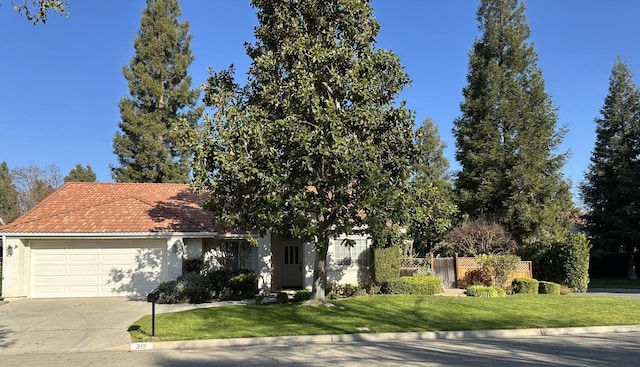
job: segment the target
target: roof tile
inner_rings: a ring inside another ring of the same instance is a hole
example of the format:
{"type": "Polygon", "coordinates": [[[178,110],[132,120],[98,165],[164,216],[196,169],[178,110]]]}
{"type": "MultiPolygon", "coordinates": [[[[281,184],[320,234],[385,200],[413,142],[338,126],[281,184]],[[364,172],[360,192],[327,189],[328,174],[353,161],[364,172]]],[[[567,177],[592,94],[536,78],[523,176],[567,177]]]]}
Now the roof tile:
{"type": "Polygon", "coordinates": [[[9,233],[103,233],[158,232],[216,232],[211,214],[203,209],[202,205],[207,197],[191,190],[187,184],[141,183],[88,183],[74,182],[65,184],[27,213],[14,221],[0,228],[0,232],[9,233]]]}

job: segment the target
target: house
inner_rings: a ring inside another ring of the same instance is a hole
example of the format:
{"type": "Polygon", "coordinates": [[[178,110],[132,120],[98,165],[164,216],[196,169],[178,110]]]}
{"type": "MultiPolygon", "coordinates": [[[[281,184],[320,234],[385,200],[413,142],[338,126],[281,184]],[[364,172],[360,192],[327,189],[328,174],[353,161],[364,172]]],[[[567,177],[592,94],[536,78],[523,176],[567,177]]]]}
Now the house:
{"type": "MultiPolygon", "coordinates": [[[[0,235],[4,263],[2,269],[2,297],[7,298],[22,298],[133,296],[145,295],[161,282],[174,279],[182,274],[184,260],[202,258],[214,268],[230,266],[255,270],[259,277],[259,289],[267,291],[285,288],[311,288],[313,278],[314,251],[313,244],[269,235],[257,237],[257,246],[248,244],[246,233],[222,231],[213,223],[211,215],[201,208],[206,197],[191,191],[188,185],[179,184],[129,183],[77,183],[65,184],[27,213],[13,222],[0,227],[0,235]]],[[[356,284],[367,276],[370,263],[370,240],[364,236],[350,236],[356,246],[345,246],[342,238],[335,238],[330,245],[328,259],[328,282],[356,284]]]]}

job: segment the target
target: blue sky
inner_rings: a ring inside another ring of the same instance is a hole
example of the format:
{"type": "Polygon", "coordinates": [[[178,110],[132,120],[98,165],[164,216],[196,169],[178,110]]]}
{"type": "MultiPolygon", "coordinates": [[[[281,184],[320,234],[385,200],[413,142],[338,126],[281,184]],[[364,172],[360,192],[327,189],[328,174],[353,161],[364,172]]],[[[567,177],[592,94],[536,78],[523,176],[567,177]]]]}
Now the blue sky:
{"type": "MultiPolygon", "coordinates": [[[[129,94],[121,69],[134,55],[133,44],[145,0],[90,1],[70,0],[69,19],[52,14],[47,23],[34,26],[12,11],[9,2],[5,0],[0,8],[0,159],[12,167],[56,165],[64,177],[76,164],[91,165],[101,182],[112,182],[109,165],[118,163],[111,147],[119,118],[118,101],[129,94]]],[[[559,123],[569,129],[560,151],[572,151],[564,171],[576,186],[583,178],[595,140],[594,121],[607,93],[609,73],[618,55],[635,71],[640,74],[640,53],[637,17],[640,12],[640,2],[636,0],[532,0],[528,2],[526,16],[531,29],[530,41],[534,43],[549,93],[558,109],[559,123]]],[[[415,113],[417,125],[428,117],[433,118],[443,140],[449,145],[445,153],[454,169],[458,168],[454,158],[455,146],[451,130],[453,120],[460,115],[461,91],[466,84],[468,54],[474,40],[479,36],[475,14],[480,1],[470,0],[373,0],[374,13],[381,25],[377,46],[395,51],[413,82],[400,96],[415,113]]],[[[189,69],[196,87],[206,80],[208,67],[218,70],[234,62],[240,79],[244,77],[250,61],[244,52],[243,42],[253,42],[253,28],[256,24],[255,12],[246,0],[182,0],[183,19],[190,22],[193,39],[191,45],[196,59],[189,69]]]]}

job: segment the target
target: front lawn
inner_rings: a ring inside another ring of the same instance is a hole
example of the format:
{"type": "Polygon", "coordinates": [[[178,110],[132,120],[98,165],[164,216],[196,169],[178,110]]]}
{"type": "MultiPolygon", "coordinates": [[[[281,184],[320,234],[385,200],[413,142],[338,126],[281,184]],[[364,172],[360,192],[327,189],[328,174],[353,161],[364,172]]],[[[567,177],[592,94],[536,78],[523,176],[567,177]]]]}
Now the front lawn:
{"type": "Polygon", "coordinates": [[[144,316],[129,328],[133,341],[153,341],[186,340],[268,336],[398,332],[457,330],[476,330],[618,325],[640,324],[640,300],[603,297],[582,297],[539,295],[517,295],[503,298],[447,297],[434,296],[378,295],[335,301],[336,307],[328,308],[297,305],[262,305],[217,307],[156,315],[155,337],[151,337],[151,316],[144,316]]]}

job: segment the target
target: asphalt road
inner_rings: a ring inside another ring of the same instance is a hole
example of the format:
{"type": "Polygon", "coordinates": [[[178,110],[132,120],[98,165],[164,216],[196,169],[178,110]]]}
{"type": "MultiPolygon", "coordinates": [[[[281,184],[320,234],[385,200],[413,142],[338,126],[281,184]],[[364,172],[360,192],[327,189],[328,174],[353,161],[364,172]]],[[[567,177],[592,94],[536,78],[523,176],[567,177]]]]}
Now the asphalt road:
{"type": "Polygon", "coordinates": [[[507,366],[640,366],[640,331],[626,333],[590,334],[567,336],[549,336],[509,339],[470,339],[403,341],[383,342],[317,343],[289,345],[260,345],[229,347],[216,347],[188,350],[167,350],[59,353],[8,355],[2,356],[1,365],[26,367],[63,366],[105,366],[114,367],[138,365],[139,366],[325,366],[329,365],[342,366],[490,366],[494,367],[507,366]]]}

